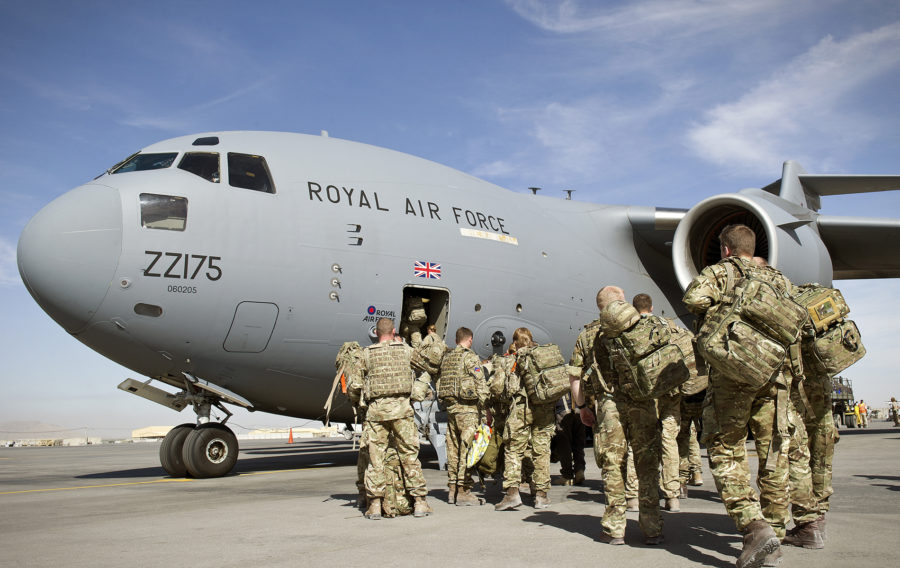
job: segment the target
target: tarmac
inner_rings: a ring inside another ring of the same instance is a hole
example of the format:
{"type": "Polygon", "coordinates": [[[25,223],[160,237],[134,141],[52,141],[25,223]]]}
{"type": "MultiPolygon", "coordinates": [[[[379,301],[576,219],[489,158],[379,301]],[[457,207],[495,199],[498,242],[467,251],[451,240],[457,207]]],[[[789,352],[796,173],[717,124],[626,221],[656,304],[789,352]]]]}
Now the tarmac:
{"type": "MultiPolygon", "coordinates": [[[[290,444],[244,440],[234,474],[223,478],[199,480],[169,478],[158,464],[158,443],[36,448],[0,448],[0,562],[4,566],[120,567],[125,566],[259,567],[300,566],[563,566],[613,565],[619,567],[733,566],[742,542],[717,496],[704,458],[704,486],[691,488],[678,513],[663,512],[666,544],[656,547],[644,546],[635,513],[627,513],[626,546],[614,547],[598,542],[603,502],[599,472],[587,448],[587,480],[583,486],[551,488],[551,508],[536,511],[528,494],[517,511],[495,512],[491,505],[501,499],[500,490],[489,484],[484,507],[457,507],[446,504],[446,473],[439,470],[431,448],[422,448],[433,517],[366,520],[355,508],[356,453],[349,442],[335,438],[290,444]]],[[[900,531],[900,428],[892,429],[888,422],[877,422],[867,430],[842,430],[834,462],[834,488],[825,550],[808,550],[785,546],[782,567],[897,566],[900,531]]]]}

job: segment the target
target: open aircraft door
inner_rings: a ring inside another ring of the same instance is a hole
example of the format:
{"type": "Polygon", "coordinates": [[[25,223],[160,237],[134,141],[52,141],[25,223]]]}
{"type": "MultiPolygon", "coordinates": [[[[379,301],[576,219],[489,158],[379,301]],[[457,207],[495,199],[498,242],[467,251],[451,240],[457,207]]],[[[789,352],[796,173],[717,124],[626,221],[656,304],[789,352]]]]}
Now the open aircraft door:
{"type": "Polygon", "coordinates": [[[454,338],[447,338],[447,329],[449,314],[450,291],[444,288],[408,285],[403,288],[402,312],[398,330],[411,344],[412,335],[418,331],[423,337],[427,334],[429,325],[434,325],[437,333],[449,343],[454,338]],[[424,323],[419,323],[422,319],[422,311],[424,311],[424,323]]]}

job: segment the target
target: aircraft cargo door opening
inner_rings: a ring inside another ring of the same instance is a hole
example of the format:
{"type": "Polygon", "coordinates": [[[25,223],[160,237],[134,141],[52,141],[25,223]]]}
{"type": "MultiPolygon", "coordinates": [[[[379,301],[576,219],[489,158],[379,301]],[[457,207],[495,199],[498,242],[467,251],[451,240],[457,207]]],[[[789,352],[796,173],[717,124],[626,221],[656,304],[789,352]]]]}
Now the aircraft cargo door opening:
{"type": "Polygon", "coordinates": [[[428,333],[428,327],[433,324],[438,335],[446,339],[447,326],[448,322],[450,293],[448,289],[413,286],[406,286],[403,290],[403,307],[398,330],[411,346],[416,343],[428,333]]]}

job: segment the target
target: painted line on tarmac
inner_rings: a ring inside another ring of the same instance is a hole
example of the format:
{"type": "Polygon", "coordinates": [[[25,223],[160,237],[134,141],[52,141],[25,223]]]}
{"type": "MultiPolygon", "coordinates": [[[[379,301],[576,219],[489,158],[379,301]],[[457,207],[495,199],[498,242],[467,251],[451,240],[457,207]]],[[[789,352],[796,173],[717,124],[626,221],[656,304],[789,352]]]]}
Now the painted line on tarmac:
{"type": "Polygon", "coordinates": [[[68,487],[51,488],[9,491],[0,492],[0,495],[5,495],[44,492],[76,490],[116,487],[164,483],[181,482],[191,482],[195,480],[187,478],[178,478],[176,479],[161,479],[152,481],[136,482],[121,483],[97,485],[68,487]]]}

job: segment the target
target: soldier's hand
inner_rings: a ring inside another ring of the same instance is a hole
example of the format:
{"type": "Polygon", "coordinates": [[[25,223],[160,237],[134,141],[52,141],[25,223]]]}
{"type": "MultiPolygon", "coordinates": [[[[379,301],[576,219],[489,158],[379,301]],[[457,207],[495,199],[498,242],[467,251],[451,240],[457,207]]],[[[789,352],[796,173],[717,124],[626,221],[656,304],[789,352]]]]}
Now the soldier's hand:
{"type": "Polygon", "coordinates": [[[582,423],[587,427],[593,427],[595,421],[595,417],[593,413],[590,408],[584,407],[579,410],[579,416],[582,423]]]}

